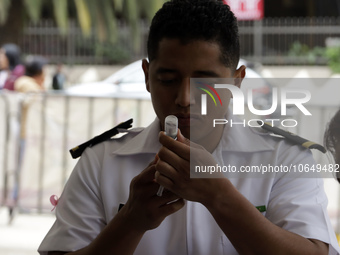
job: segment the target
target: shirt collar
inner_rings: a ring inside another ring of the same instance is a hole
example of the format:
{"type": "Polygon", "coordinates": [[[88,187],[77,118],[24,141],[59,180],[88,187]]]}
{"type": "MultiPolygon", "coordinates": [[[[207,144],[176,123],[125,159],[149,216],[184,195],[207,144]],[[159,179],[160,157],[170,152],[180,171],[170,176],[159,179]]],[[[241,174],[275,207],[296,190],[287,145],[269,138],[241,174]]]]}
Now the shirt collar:
{"type": "Polygon", "coordinates": [[[148,127],[147,127],[140,131],[141,129],[134,129],[126,131],[129,133],[139,132],[139,133],[120,147],[114,150],[113,153],[117,155],[128,155],[144,153],[156,153],[160,150],[161,145],[158,140],[158,135],[161,130],[160,127],[160,123],[157,117],[148,127]]]}
{"type": "Polygon", "coordinates": [[[239,119],[238,117],[229,115],[228,123],[225,127],[221,141],[222,151],[245,152],[256,152],[263,151],[274,150],[274,147],[267,141],[269,133],[265,131],[259,127],[251,127],[247,126],[247,119],[245,122],[245,126],[242,124],[237,124],[232,126],[230,125],[231,121],[234,123],[243,123],[243,120],[239,119]]]}
{"type": "MultiPolygon", "coordinates": [[[[231,120],[235,123],[241,123],[243,121],[233,115],[228,121],[228,123],[224,129],[219,148],[222,148],[222,151],[245,152],[254,152],[274,150],[274,147],[269,143],[267,141],[269,134],[263,131],[259,128],[254,128],[237,124],[230,127],[231,120]]],[[[131,133],[138,132],[138,134],[120,147],[114,150],[113,153],[117,155],[129,155],[145,153],[157,153],[161,146],[158,140],[158,135],[160,131],[160,123],[157,117],[148,127],[140,131],[142,129],[134,129],[127,131],[131,133]]]]}

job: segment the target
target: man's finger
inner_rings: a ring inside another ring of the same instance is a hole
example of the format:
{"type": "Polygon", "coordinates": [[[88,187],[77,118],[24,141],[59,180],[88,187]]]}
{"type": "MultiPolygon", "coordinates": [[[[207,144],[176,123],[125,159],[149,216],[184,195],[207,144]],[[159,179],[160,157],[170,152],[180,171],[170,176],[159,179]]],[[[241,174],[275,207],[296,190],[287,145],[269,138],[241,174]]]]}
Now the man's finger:
{"type": "Polygon", "coordinates": [[[165,187],[170,187],[174,184],[172,180],[168,177],[162,174],[158,171],[156,171],[155,174],[155,179],[157,183],[165,187]]]}
{"type": "Polygon", "coordinates": [[[155,164],[152,161],[139,175],[134,178],[136,180],[140,180],[137,182],[140,182],[144,184],[145,184],[150,182],[155,183],[153,182],[156,170],[155,164]]]}
{"type": "Polygon", "coordinates": [[[180,130],[181,129],[178,129],[177,138],[178,141],[187,145],[188,146],[192,145],[189,143],[191,143],[189,139],[185,137],[184,137],[180,130]]]}
{"type": "Polygon", "coordinates": [[[185,204],[184,200],[181,198],[175,201],[165,205],[160,208],[160,209],[164,215],[169,215],[181,209],[185,204]]]}
{"type": "MultiPolygon", "coordinates": [[[[166,136],[164,132],[160,132],[159,136],[159,140],[162,145],[175,153],[184,159],[189,160],[190,158],[190,147],[186,144],[182,142],[175,140],[167,136],[166,136]]],[[[183,135],[180,139],[184,140],[183,135]]]]}

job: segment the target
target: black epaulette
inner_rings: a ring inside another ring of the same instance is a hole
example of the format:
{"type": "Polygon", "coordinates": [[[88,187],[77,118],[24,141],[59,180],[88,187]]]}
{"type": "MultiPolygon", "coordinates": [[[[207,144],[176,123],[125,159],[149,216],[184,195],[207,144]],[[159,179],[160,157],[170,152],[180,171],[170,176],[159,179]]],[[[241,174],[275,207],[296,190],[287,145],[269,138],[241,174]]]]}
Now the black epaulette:
{"type": "Polygon", "coordinates": [[[133,119],[129,119],[128,121],[120,123],[120,124],[113,128],[101,134],[82,144],[75,147],[70,150],[71,155],[73,159],[80,157],[83,152],[87,147],[91,147],[97,144],[110,139],[110,138],[119,133],[119,129],[127,129],[132,127],[132,125],[133,119]]]}
{"type": "Polygon", "coordinates": [[[306,148],[311,149],[316,149],[324,153],[326,153],[326,149],[321,145],[311,141],[305,139],[292,133],[281,129],[276,127],[274,127],[267,123],[264,123],[260,121],[257,122],[259,123],[257,124],[262,125],[262,128],[274,134],[282,136],[294,144],[300,145],[306,148]]]}

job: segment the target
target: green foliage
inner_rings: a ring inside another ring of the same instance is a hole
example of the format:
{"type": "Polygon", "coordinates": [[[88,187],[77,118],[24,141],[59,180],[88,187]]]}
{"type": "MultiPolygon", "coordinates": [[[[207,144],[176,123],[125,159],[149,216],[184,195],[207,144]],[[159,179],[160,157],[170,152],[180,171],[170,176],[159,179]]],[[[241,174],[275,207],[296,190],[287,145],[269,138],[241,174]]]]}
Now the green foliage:
{"type": "MultiPolygon", "coordinates": [[[[43,0],[24,0],[25,9],[27,12],[31,20],[35,23],[37,23],[40,19],[41,16],[41,12],[43,0]]],[[[15,1],[12,1],[12,3],[13,5],[15,1]]]]}
{"type": "MultiPolygon", "coordinates": [[[[76,53],[79,52],[79,54],[92,55],[97,59],[99,63],[111,64],[115,64],[120,63],[118,64],[128,63],[131,59],[131,55],[129,51],[126,46],[121,44],[117,42],[113,44],[109,42],[102,42],[94,41],[90,39],[89,40],[80,40],[76,42],[76,53]]],[[[73,62],[67,64],[79,64],[74,62],[73,62]]]]}
{"type": "Polygon", "coordinates": [[[310,50],[308,46],[297,41],[293,43],[288,53],[289,56],[303,56],[307,55],[310,50]]]}
{"type": "Polygon", "coordinates": [[[137,2],[137,3],[140,15],[145,16],[149,22],[150,22],[154,15],[162,6],[166,1],[167,0],[140,0],[135,2],[137,2]]]}
{"type": "Polygon", "coordinates": [[[100,0],[101,5],[101,9],[102,9],[105,22],[106,26],[106,30],[107,38],[109,42],[114,43],[117,41],[117,34],[118,30],[117,26],[117,22],[114,15],[113,10],[109,1],[105,0],[100,0]]]}
{"type": "MultiPolygon", "coordinates": [[[[139,24],[142,17],[150,20],[158,9],[159,9],[166,0],[72,0],[75,6],[79,23],[85,38],[89,38],[93,32],[95,33],[101,42],[107,41],[113,43],[117,42],[118,26],[117,15],[122,21],[126,21],[130,27],[131,37],[133,41],[135,50],[138,51],[140,47],[139,24]]],[[[53,11],[56,22],[60,30],[61,34],[67,35],[68,29],[68,12],[71,0],[22,0],[25,7],[25,11],[34,23],[40,20],[43,4],[47,5],[53,3],[53,11]]],[[[15,0],[0,0],[0,25],[6,22],[8,12],[11,4],[15,4],[15,0]]]]}
{"type": "Polygon", "coordinates": [[[125,0],[112,0],[113,2],[115,11],[120,12],[122,12],[123,8],[123,1],[125,0]]]}
{"type": "Polygon", "coordinates": [[[125,0],[124,3],[123,8],[123,12],[124,16],[129,24],[136,24],[136,23],[138,19],[138,7],[136,2],[138,2],[135,0],[125,0]]]}
{"type": "Polygon", "coordinates": [[[326,55],[328,59],[328,64],[331,69],[333,73],[340,73],[340,46],[336,47],[330,47],[326,49],[326,55]]]}
{"type": "Polygon", "coordinates": [[[318,62],[318,59],[322,58],[326,60],[328,65],[334,74],[335,73],[340,73],[340,46],[326,47],[328,48],[320,47],[315,47],[311,49],[306,45],[299,42],[294,42],[291,47],[288,53],[289,56],[296,57],[304,57],[310,64],[314,64],[318,62]]]}
{"type": "Polygon", "coordinates": [[[0,0],[0,25],[5,23],[7,19],[11,0],[0,0]]]}
{"type": "Polygon", "coordinates": [[[53,0],[54,9],[53,7],[55,19],[61,33],[61,34],[66,35],[68,31],[68,17],[67,13],[68,7],[68,0],[53,0]]]}
{"type": "Polygon", "coordinates": [[[108,65],[109,64],[126,63],[130,60],[131,56],[129,52],[123,47],[117,43],[116,44],[106,43],[99,43],[95,45],[95,56],[99,57],[104,58],[108,65]]]}
{"type": "Polygon", "coordinates": [[[74,0],[76,6],[79,24],[80,24],[83,34],[88,37],[91,33],[91,17],[89,9],[89,7],[87,4],[86,0],[74,0]]]}
{"type": "Polygon", "coordinates": [[[315,47],[311,49],[308,45],[299,43],[298,41],[293,43],[288,53],[288,56],[293,57],[297,57],[304,60],[304,62],[306,61],[310,64],[314,64],[318,63],[319,59],[325,58],[325,48],[321,47],[315,47]]]}

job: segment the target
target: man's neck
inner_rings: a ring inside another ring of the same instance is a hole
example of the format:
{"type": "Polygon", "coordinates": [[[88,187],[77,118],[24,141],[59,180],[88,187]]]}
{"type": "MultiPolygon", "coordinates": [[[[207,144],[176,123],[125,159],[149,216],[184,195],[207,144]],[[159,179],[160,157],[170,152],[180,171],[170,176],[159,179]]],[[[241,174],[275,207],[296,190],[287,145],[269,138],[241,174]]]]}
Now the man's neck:
{"type": "Polygon", "coordinates": [[[211,153],[213,153],[216,148],[221,140],[223,133],[224,129],[224,125],[218,125],[213,129],[205,136],[201,139],[195,142],[197,143],[204,147],[205,149],[211,153]]]}

